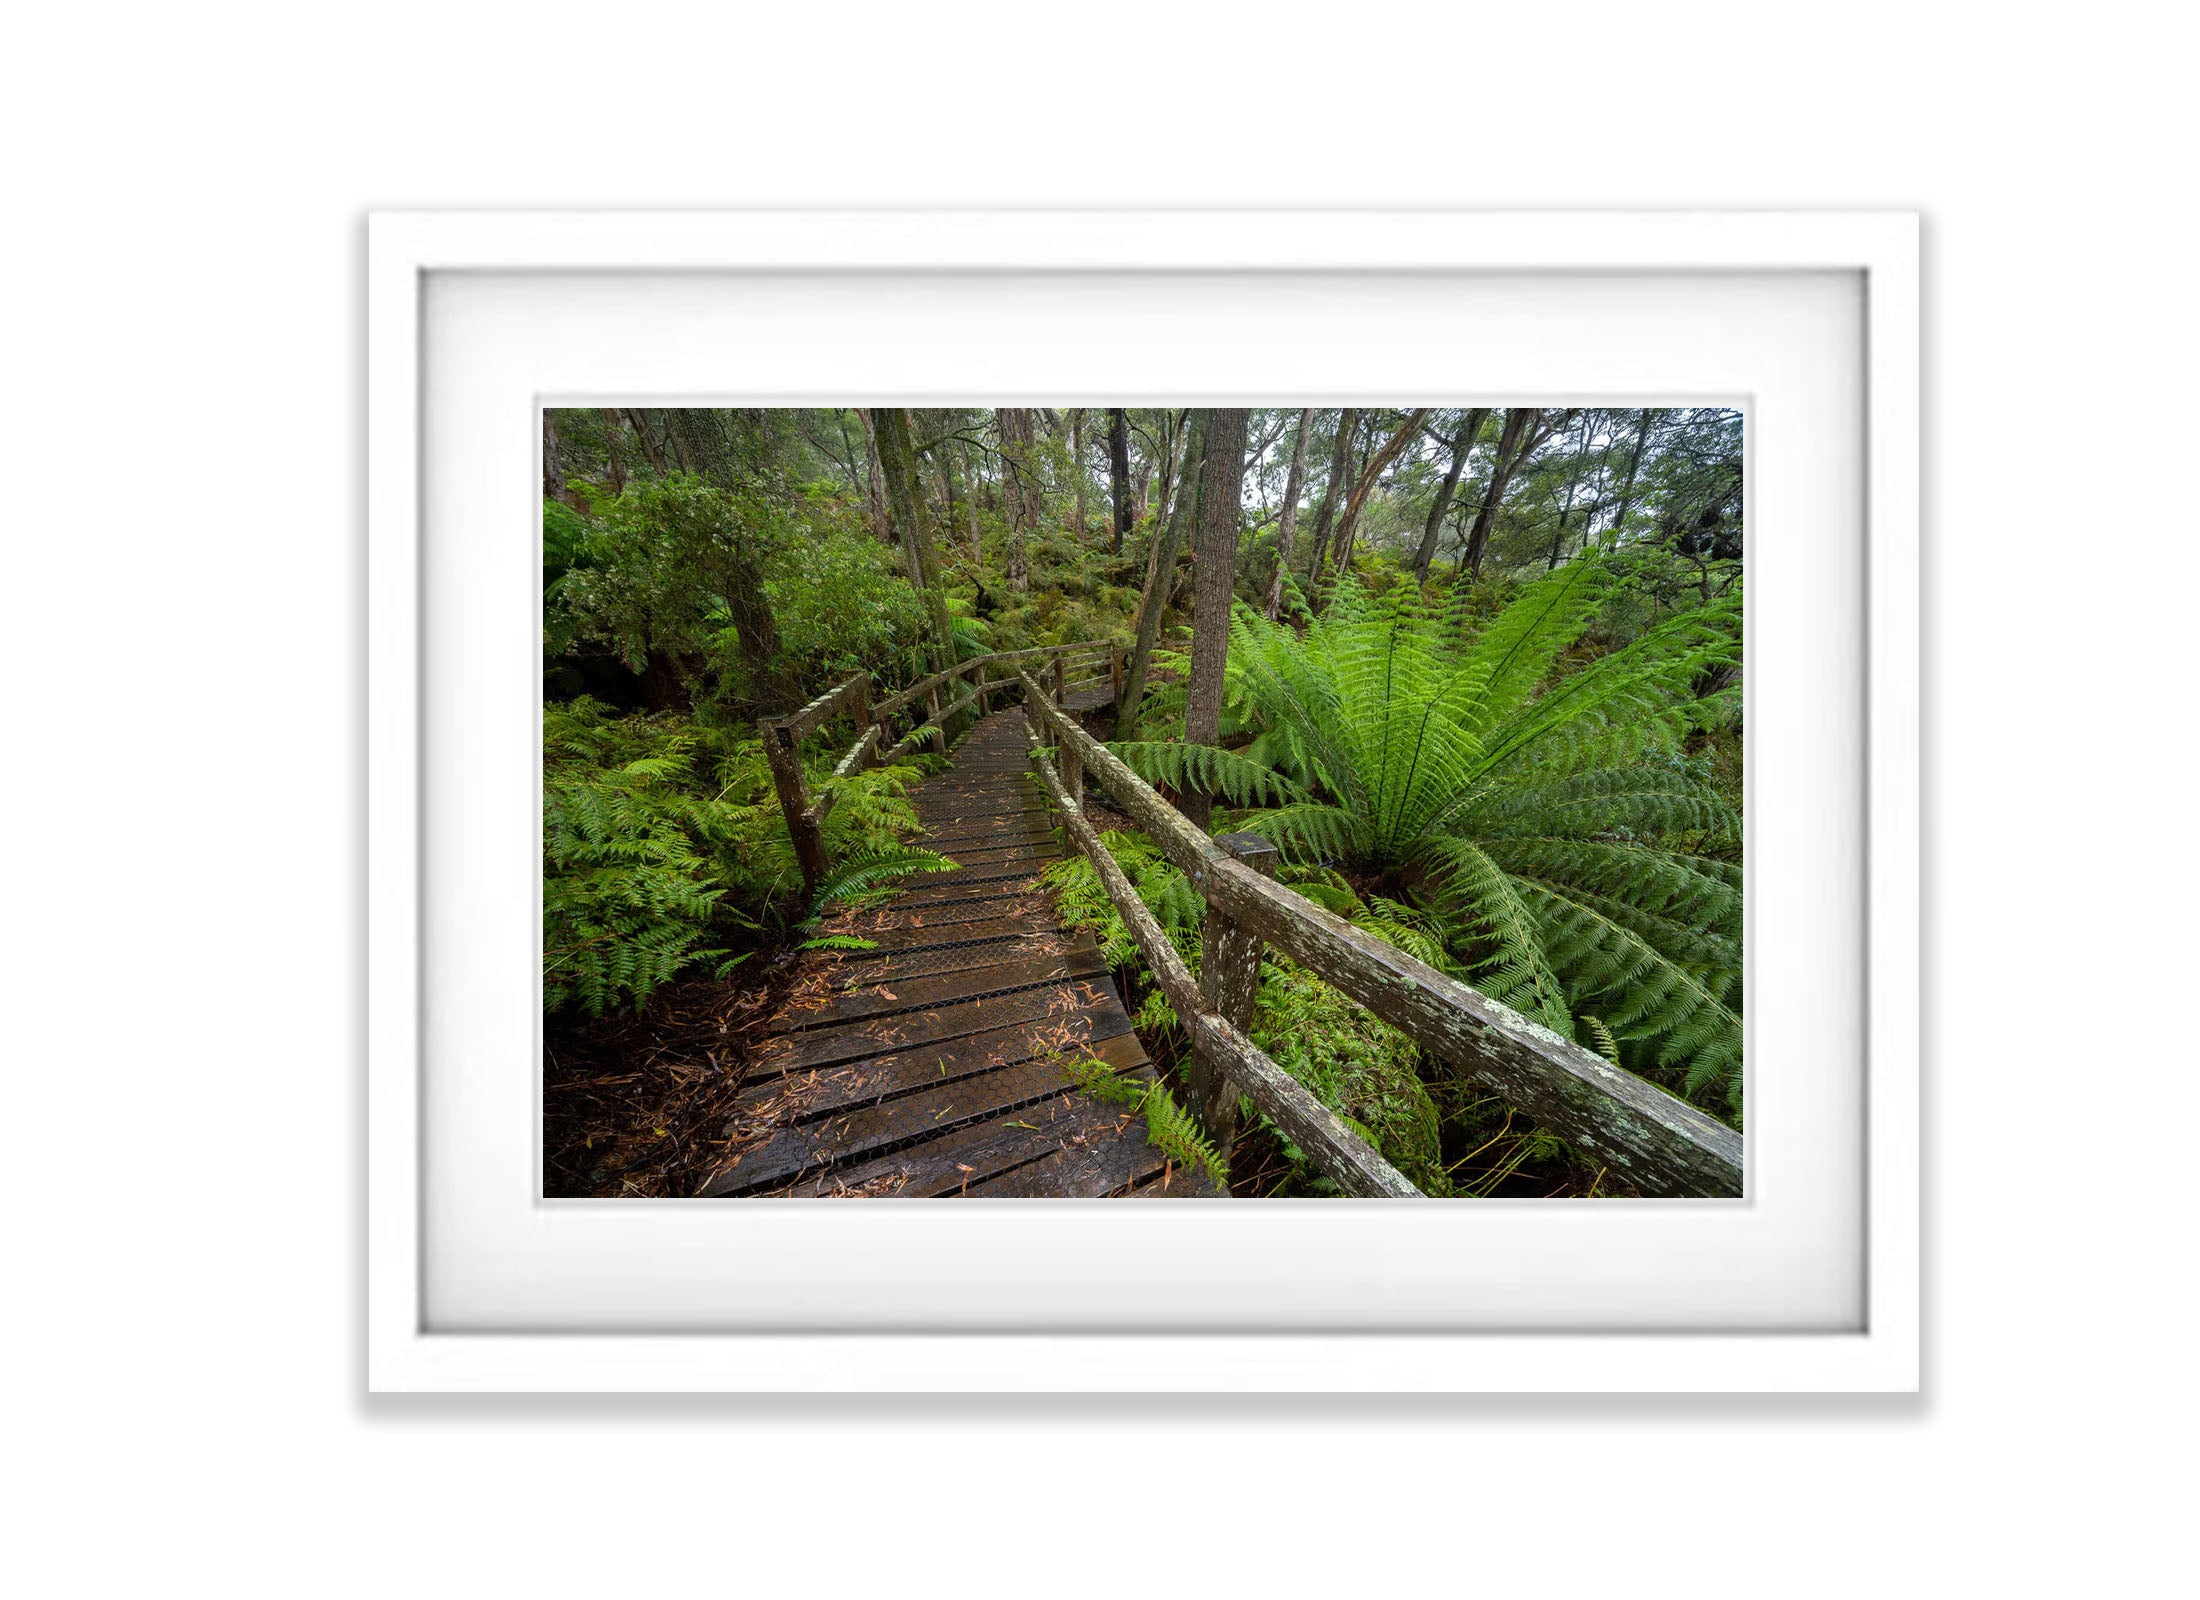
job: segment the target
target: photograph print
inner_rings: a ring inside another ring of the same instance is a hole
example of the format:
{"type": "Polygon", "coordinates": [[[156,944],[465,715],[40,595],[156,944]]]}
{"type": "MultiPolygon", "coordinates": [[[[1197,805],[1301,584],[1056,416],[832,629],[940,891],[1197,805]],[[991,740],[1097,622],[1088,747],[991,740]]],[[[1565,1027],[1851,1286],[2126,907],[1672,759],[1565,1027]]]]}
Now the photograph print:
{"type": "Polygon", "coordinates": [[[543,1194],[591,1198],[1596,1199],[1743,1195],[1744,414],[1690,406],[1104,406],[1061,404],[940,408],[547,408],[542,411],[543,1194]]]}

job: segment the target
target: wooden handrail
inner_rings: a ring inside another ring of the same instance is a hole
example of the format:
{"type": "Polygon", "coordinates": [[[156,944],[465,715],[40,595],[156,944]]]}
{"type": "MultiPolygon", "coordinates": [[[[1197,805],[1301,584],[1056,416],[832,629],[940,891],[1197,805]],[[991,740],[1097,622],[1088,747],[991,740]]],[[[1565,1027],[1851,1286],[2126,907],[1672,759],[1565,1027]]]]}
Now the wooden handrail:
{"type": "Polygon", "coordinates": [[[1655,1195],[1738,1196],[1744,1192],[1744,1145],[1740,1135],[1710,1115],[1367,933],[1234,859],[1090,735],[1023,674],[1027,711],[1185,875],[1211,907],[1289,955],[1440,1059],[1451,1063],[1590,1157],[1608,1163],[1631,1187],[1655,1195]]]}
{"type": "MultiPolygon", "coordinates": [[[[1049,760],[1040,736],[1042,695],[1025,676],[1027,731],[1037,772],[1059,812],[1061,824],[1088,859],[1156,981],[1190,1035],[1197,1058],[1226,1081],[1232,1102],[1241,1091],[1312,1159],[1317,1169],[1351,1195],[1385,1198],[1423,1198],[1421,1191],[1378,1152],[1246,1037],[1241,1024],[1210,1003],[1167,936],[1082,814],[1049,760]]],[[[1257,945],[1247,952],[1257,971],[1257,945]]]]}
{"type": "Polygon", "coordinates": [[[872,682],[869,672],[856,673],[789,715],[760,721],[759,732],[806,888],[813,893],[829,869],[821,829],[838,798],[832,787],[812,801],[799,752],[800,741],[844,709],[850,710],[857,728],[857,741],[841,756],[827,782],[834,785],[868,768],[895,763],[927,741],[944,754],[947,725],[967,709],[985,713],[991,692],[1016,686],[1017,678],[986,680],[984,670],[989,664],[1053,657],[1058,679],[1063,662],[1082,651],[1105,650],[1119,670],[1119,650],[1110,641],[1097,640],[982,655],[930,675],[874,704],[870,697],[872,682]],[[909,734],[882,753],[891,717],[921,697],[926,701],[926,713],[909,734]],[[971,690],[943,708],[940,692],[948,683],[966,679],[971,690]]]}
{"type": "Polygon", "coordinates": [[[1063,656],[1085,650],[1114,650],[1111,641],[1099,640],[997,653],[975,657],[920,679],[877,703],[873,713],[882,718],[894,713],[923,695],[926,691],[944,686],[948,681],[965,677],[972,669],[996,662],[1022,660],[1045,655],[1063,656]]]}

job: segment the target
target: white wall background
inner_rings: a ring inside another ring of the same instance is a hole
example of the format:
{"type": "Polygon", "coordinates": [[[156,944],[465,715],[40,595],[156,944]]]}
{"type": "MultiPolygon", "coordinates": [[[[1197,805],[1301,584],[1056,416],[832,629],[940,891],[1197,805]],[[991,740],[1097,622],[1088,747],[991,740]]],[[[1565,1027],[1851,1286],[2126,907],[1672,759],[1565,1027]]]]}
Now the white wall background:
{"type": "Polygon", "coordinates": [[[1162,6],[505,7],[393,5],[35,8],[9,23],[0,441],[5,441],[5,1008],[8,1235],[6,1566],[24,1593],[941,1592],[1443,1593],[1751,1588],[1775,1594],[2098,1590],[2146,1578],[2190,1508],[2191,907],[2188,654],[2193,586],[2190,21],[2168,7],[1395,6],[1360,10],[1162,6]],[[366,1401],[359,1359],[360,266],[363,210],[376,205],[682,205],[845,202],[1912,205],[1926,212],[1928,1391],[1917,1401],[752,1402],[702,1399],[366,1401]]]}

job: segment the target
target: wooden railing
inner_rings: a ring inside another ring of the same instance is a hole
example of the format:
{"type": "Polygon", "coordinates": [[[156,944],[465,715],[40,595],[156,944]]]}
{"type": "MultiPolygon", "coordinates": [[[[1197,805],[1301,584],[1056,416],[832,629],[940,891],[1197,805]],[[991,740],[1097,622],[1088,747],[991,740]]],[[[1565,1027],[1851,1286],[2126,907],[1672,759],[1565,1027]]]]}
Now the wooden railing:
{"type": "Polygon", "coordinates": [[[871,674],[860,671],[788,716],[761,721],[758,729],[805,885],[813,891],[830,869],[821,828],[837,799],[837,782],[865,769],[895,763],[925,743],[944,754],[953,722],[968,711],[984,716],[994,695],[1019,686],[1022,668],[988,679],[987,670],[1003,663],[1033,663],[1050,657],[1056,698],[1109,681],[1119,694],[1123,667],[1120,649],[1106,640],[985,654],[926,677],[873,704],[871,674]],[[810,794],[800,751],[803,740],[844,711],[852,716],[858,734],[816,798],[810,794]],[[1101,670],[1073,682],[1069,676],[1071,660],[1082,657],[1101,670]],[[922,702],[923,712],[893,745],[880,747],[922,702]],[[943,704],[943,696],[955,685],[967,682],[967,690],[943,704]]]}
{"type": "Polygon", "coordinates": [[[1228,1144],[1240,1092],[1301,1147],[1323,1174],[1353,1195],[1417,1195],[1409,1181],[1246,1038],[1263,943],[1273,945],[1402,1032],[1433,1058],[1449,1063],[1645,1195],[1738,1196],[1744,1192],[1742,1136],[1702,1111],[1343,920],[1272,880],[1273,848],[1250,834],[1210,838],[1097,741],[1031,678],[1019,673],[1036,769],[1066,832],[1086,856],[1192,1041],[1196,1067],[1193,1099],[1211,1137],[1228,1144]],[[1201,975],[1196,981],[1081,813],[1081,791],[1089,775],[1206,900],[1201,975]]]}

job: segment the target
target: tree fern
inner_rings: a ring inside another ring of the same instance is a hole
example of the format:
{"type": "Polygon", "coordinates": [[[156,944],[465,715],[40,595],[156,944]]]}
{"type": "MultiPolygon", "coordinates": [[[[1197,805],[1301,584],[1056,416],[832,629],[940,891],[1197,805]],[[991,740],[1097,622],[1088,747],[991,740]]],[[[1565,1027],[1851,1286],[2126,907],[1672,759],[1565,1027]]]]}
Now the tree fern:
{"type": "Polygon", "coordinates": [[[1737,700],[1699,698],[1697,685],[1740,663],[1740,593],[1664,620],[1623,647],[1583,664],[1574,646],[1616,589],[1610,571],[1593,557],[1559,568],[1477,627],[1477,605],[1462,592],[1433,612],[1411,584],[1376,594],[1347,577],[1327,614],[1301,633],[1237,608],[1228,668],[1230,718],[1253,736],[1234,754],[1149,742],[1115,748],[1150,781],[1199,785],[1253,811],[1230,824],[1271,838],[1294,869],[1335,868],[1350,882],[1443,918],[1448,943],[1484,991],[1571,1038],[1576,1014],[1588,1007],[1631,1066],[1673,1073],[1688,1093],[1740,1110],[1741,817],[1687,750],[1690,734],[1730,715],[1737,700]]]}

